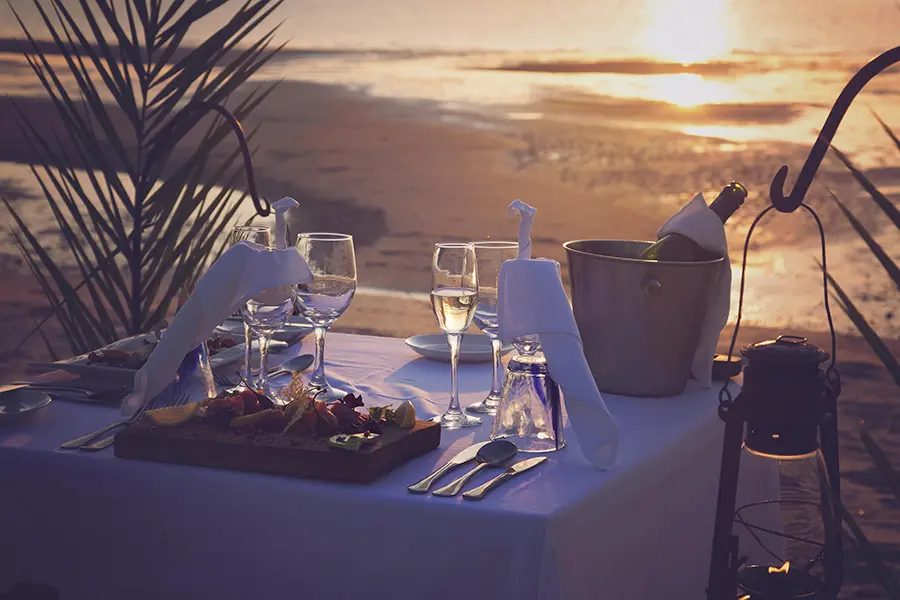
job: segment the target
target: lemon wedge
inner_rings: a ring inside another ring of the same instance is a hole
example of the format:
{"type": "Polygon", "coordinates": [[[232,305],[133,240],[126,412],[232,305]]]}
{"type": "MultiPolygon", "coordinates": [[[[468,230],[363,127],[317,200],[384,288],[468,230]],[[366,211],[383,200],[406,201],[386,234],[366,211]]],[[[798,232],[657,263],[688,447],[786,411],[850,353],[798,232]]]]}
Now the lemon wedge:
{"type": "Polygon", "coordinates": [[[147,411],[145,415],[152,423],[158,426],[175,426],[186,422],[193,418],[198,412],[201,403],[197,402],[192,402],[188,404],[157,409],[147,411]]]}
{"type": "Polygon", "coordinates": [[[394,421],[396,425],[402,428],[410,428],[415,425],[416,417],[416,412],[414,406],[408,401],[403,401],[394,411],[394,421]]]}

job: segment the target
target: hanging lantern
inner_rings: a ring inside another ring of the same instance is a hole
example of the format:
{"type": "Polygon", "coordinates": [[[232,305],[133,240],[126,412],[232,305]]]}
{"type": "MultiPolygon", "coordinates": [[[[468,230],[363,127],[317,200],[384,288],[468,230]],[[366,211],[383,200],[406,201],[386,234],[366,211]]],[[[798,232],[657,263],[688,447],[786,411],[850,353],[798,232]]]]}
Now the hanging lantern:
{"type": "Polygon", "coordinates": [[[732,399],[727,380],[720,393],[719,417],[725,422],[725,429],[707,600],[784,600],[799,599],[834,600],[844,580],[840,514],[833,499],[840,498],[840,480],[837,427],[837,399],[840,393],[840,379],[836,369],[836,339],[829,304],[825,237],[822,223],[814,209],[802,202],[843,117],[855,97],[874,76],[900,61],[900,46],[875,57],[851,78],[832,108],[789,195],[783,192],[788,170],[784,165],[773,179],[770,191],[770,206],[763,210],[750,226],[744,246],[738,312],[729,353],[729,361],[733,354],[741,319],[748,250],[753,232],[762,218],[772,210],[787,214],[803,207],[815,220],[820,236],[825,310],[832,341],[830,364],[823,370],[822,365],[830,355],[802,338],[787,336],[746,346],[742,351],[747,361],[741,394],[732,399]],[[742,454],[777,462],[779,477],[778,497],[736,507],[737,491],[742,454]],[[739,532],[751,536],[765,552],[766,560],[755,563],[740,555],[739,532]],[[766,525],[773,511],[782,523],[781,531],[766,525]]]}
{"type": "Polygon", "coordinates": [[[819,367],[830,355],[802,338],[781,335],[777,339],[748,345],[741,352],[747,359],[742,390],[733,401],[726,399],[719,410],[726,427],[708,596],[712,600],[743,598],[755,600],[822,599],[835,598],[842,581],[843,560],[839,517],[831,500],[831,494],[840,495],[836,414],[837,387],[833,378],[819,367]],[[741,456],[748,454],[777,462],[779,482],[778,496],[735,508],[741,456]],[[751,563],[738,554],[738,533],[752,536],[765,552],[768,562],[751,563]],[[773,509],[784,527],[782,531],[773,530],[769,525],[773,509]]]}

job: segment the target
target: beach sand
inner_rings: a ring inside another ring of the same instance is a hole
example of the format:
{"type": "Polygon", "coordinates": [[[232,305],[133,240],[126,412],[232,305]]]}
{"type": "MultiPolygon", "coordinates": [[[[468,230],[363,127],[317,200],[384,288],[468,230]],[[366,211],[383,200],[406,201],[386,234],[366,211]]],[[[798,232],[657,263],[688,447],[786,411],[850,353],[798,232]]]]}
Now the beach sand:
{"type": "MultiPolygon", "coordinates": [[[[551,121],[496,121],[461,111],[444,111],[429,103],[380,101],[342,88],[285,81],[246,125],[261,123],[255,167],[262,193],[273,199],[290,195],[302,204],[290,224],[292,230],[335,230],[354,234],[361,290],[333,330],[397,337],[438,331],[424,297],[366,291],[373,288],[420,293],[428,292],[431,250],[437,240],[514,239],[517,224],[504,213],[510,199],[522,198],[540,209],[533,236],[535,255],[556,258],[566,267],[562,241],[581,238],[653,239],[660,224],[698,189],[713,194],[730,179],[739,179],[755,192],[728,230],[734,265],[750,219],[762,207],[774,164],[800,165],[807,149],[783,143],[735,147],[725,141],[637,129],[619,130],[577,116],[551,121]]],[[[880,440],[896,466],[900,464],[900,446],[894,434],[900,427],[893,404],[898,389],[861,338],[842,334],[839,353],[845,385],[840,407],[844,501],[858,515],[863,528],[895,564],[900,560],[900,531],[897,526],[898,502],[891,497],[857,438],[863,424],[880,440]]],[[[47,310],[41,291],[7,240],[0,248],[3,292],[0,296],[0,320],[4,333],[0,353],[5,381],[26,372],[28,361],[48,357],[43,341],[36,336],[17,352],[11,349],[47,310]]],[[[21,168],[0,171],[3,190],[17,192],[17,206],[35,220],[48,216],[21,168]]],[[[795,219],[759,237],[759,248],[797,248],[815,252],[809,229],[797,229],[795,219]]],[[[846,598],[880,598],[872,577],[853,548],[848,548],[846,598]]],[[[11,110],[0,110],[0,160],[19,164],[31,158],[12,121],[11,110]]],[[[813,314],[799,330],[824,348],[829,345],[819,332],[825,319],[813,314]]],[[[61,358],[68,354],[58,326],[51,321],[45,331],[61,358]]],[[[741,342],[769,339],[785,330],[743,329],[741,342]]],[[[850,184],[836,169],[822,176],[836,186],[850,184]]],[[[36,114],[47,108],[41,100],[22,101],[36,114]]],[[[778,325],[778,309],[758,312],[778,325]]],[[[840,227],[840,222],[828,211],[825,226],[840,227]]],[[[52,221],[42,232],[43,239],[54,240],[52,221]]],[[[768,272],[762,268],[754,274],[763,279],[768,272]]],[[[782,291],[777,304],[791,298],[782,291]]],[[[764,302],[758,297],[749,308],[764,302]]]]}

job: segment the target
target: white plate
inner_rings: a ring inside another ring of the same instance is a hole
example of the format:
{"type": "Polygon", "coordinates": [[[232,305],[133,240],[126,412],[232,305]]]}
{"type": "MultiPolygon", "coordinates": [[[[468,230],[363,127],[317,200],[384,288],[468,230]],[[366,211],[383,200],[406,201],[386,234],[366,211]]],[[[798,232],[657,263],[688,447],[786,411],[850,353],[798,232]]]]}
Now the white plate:
{"type": "MultiPolygon", "coordinates": [[[[273,340],[291,343],[298,341],[313,331],[313,325],[303,317],[299,316],[291,316],[285,326],[273,335],[273,340]]],[[[244,328],[243,321],[239,318],[228,317],[221,325],[216,327],[216,332],[235,337],[236,341],[242,340],[244,335],[244,328]]]]}
{"type": "MultiPolygon", "coordinates": [[[[409,337],[405,341],[410,348],[422,356],[428,359],[446,362],[450,362],[450,350],[446,335],[442,334],[429,334],[409,337]]],[[[492,362],[492,350],[489,338],[481,334],[465,334],[463,338],[460,350],[459,361],[465,363],[492,362]]],[[[507,352],[514,347],[510,344],[504,344],[501,354],[507,352]]]]}
{"type": "MultiPolygon", "coordinates": [[[[75,374],[88,379],[102,379],[106,383],[116,386],[132,387],[136,370],[122,367],[115,367],[96,363],[88,364],[88,353],[53,363],[41,362],[32,362],[28,365],[47,371],[60,370],[75,374]]],[[[210,365],[213,370],[217,370],[243,360],[244,354],[244,346],[243,342],[233,347],[221,350],[210,357],[210,365]]],[[[153,334],[143,334],[115,342],[105,348],[110,348],[114,347],[129,351],[133,351],[144,344],[144,337],[153,334]]],[[[287,348],[289,344],[281,341],[273,340],[269,347],[271,353],[277,353],[287,348]]],[[[253,340],[251,356],[251,364],[259,362],[259,340],[253,340]]]]}

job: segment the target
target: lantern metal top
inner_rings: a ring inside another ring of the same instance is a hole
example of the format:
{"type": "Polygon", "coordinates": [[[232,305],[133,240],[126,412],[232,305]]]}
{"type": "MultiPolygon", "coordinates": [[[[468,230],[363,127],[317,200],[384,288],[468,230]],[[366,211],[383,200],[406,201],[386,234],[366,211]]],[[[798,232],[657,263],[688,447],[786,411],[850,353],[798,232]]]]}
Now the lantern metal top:
{"type": "Polygon", "coordinates": [[[788,335],[780,335],[774,340],[768,340],[754,343],[743,347],[741,353],[750,360],[766,363],[796,366],[809,365],[818,365],[830,357],[829,353],[808,342],[808,338],[788,335]]]}

